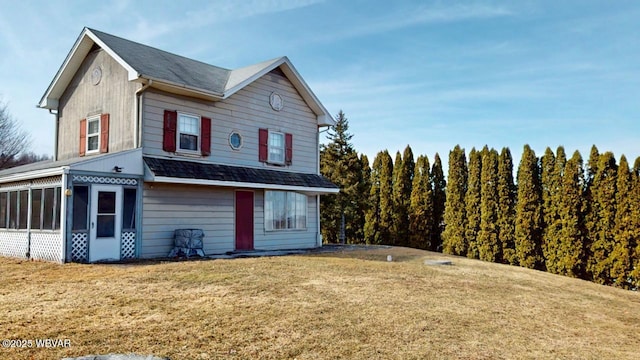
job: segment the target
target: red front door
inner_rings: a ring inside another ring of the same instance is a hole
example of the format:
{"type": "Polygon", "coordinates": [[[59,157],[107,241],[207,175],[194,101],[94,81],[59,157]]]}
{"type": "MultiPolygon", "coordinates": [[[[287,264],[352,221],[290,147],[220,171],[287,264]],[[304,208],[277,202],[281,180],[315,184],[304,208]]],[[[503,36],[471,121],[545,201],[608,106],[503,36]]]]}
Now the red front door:
{"type": "Polygon", "coordinates": [[[253,250],[254,246],[254,237],[253,239],[254,231],[254,193],[250,191],[236,191],[235,196],[235,246],[236,250],[253,250]]]}

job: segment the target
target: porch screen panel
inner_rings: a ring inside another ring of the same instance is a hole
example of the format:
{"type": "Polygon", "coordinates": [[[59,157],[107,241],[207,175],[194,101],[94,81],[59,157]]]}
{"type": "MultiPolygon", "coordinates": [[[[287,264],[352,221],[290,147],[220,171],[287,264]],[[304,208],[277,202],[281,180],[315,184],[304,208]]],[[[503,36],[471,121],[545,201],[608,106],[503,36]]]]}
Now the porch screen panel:
{"type": "Polygon", "coordinates": [[[136,193],[136,189],[129,188],[125,188],[123,195],[123,220],[122,229],[131,230],[135,229],[136,202],[137,195],[136,193]]]}
{"type": "Polygon", "coordinates": [[[11,191],[9,194],[9,228],[16,229],[18,224],[18,192],[16,191],[11,191]]]}
{"type": "Polygon", "coordinates": [[[54,199],[54,210],[53,208],[54,216],[54,224],[53,229],[56,230],[60,229],[61,217],[61,187],[56,187],[54,190],[55,194],[54,199]]]}
{"type": "Polygon", "coordinates": [[[43,207],[43,229],[47,229],[49,230],[53,229],[53,219],[54,213],[53,215],[55,193],[53,188],[44,188],[43,207]]]}
{"type": "Polygon", "coordinates": [[[7,226],[7,208],[8,204],[7,201],[7,197],[8,197],[6,192],[2,192],[1,194],[0,192],[0,228],[6,228],[7,226]]]}
{"type": "Polygon", "coordinates": [[[22,190],[19,194],[19,217],[18,222],[19,224],[18,229],[27,229],[28,211],[28,190],[22,190]]]}
{"type": "Polygon", "coordinates": [[[74,186],[73,195],[74,195],[73,202],[73,219],[72,230],[88,230],[88,205],[89,191],[87,186],[74,186]]]}
{"type": "Polygon", "coordinates": [[[41,229],[42,194],[42,189],[33,189],[32,192],[31,206],[32,210],[31,219],[31,229],[41,229]]]}

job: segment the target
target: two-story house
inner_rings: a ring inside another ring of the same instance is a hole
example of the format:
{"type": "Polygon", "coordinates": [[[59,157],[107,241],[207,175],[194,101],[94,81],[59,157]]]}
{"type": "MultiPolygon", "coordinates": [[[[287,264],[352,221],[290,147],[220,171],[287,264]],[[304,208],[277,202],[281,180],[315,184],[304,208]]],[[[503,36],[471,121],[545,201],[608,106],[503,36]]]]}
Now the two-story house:
{"type": "Polygon", "coordinates": [[[235,70],[223,69],[85,27],[38,105],[55,116],[55,152],[53,160],[0,171],[0,255],[65,262],[164,257],[173,249],[175,229],[202,229],[204,233],[204,253],[211,254],[248,250],[311,248],[321,246],[319,204],[320,194],[337,193],[339,189],[319,174],[319,130],[335,123],[333,119],[286,57],[271,60],[235,70]]]}

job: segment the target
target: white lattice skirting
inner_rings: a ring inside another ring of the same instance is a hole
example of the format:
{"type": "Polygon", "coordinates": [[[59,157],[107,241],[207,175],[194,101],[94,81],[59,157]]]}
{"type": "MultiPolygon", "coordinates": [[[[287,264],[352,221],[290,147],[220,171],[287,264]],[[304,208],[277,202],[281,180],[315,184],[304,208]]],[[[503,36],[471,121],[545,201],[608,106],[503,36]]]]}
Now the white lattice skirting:
{"type": "Polygon", "coordinates": [[[121,259],[128,259],[135,258],[135,232],[123,232],[121,240],[121,259]]]}
{"type": "Polygon", "coordinates": [[[59,232],[31,232],[31,258],[39,260],[45,260],[49,261],[62,262],[64,257],[63,254],[63,249],[61,237],[59,232]]]}
{"type": "MultiPolygon", "coordinates": [[[[71,261],[78,262],[88,262],[88,233],[72,233],[71,257],[71,261]]],[[[122,260],[135,258],[135,232],[123,232],[121,239],[121,258],[122,260]]]]}
{"type": "Polygon", "coordinates": [[[28,250],[28,238],[26,232],[0,232],[0,255],[9,257],[26,258],[26,254],[28,250]]]}
{"type": "Polygon", "coordinates": [[[71,256],[71,261],[78,262],[84,262],[88,261],[88,238],[87,233],[72,233],[71,256]]]}

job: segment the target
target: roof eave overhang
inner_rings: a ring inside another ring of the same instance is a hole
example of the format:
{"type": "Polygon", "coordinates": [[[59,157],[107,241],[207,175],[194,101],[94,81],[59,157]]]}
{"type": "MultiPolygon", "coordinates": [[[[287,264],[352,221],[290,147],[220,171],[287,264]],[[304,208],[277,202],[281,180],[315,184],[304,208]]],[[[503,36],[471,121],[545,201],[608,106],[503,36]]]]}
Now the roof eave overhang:
{"type": "Polygon", "coordinates": [[[240,188],[264,189],[271,190],[293,191],[314,194],[334,194],[339,193],[340,189],[336,188],[307,187],[301,186],[270,184],[259,183],[239,182],[201,179],[187,178],[165,177],[152,175],[146,177],[145,181],[161,183],[168,183],[181,184],[214,186],[240,188]]]}
{"type": "Polygon", "coordinates": [[[303,79],[288,58],[285,56],[275,61],[238,84],[232,88],[226,89],[223,98],[224,99],[229,97],[274,69],[280,67],[289,80],[317,117],[317,126],[330,126],[335,125],[335,121],[326,108],[322,104],[303,79]]]}
{"type": "Polygon", "coordinates": [[[38,170],[29,171],[21,173],[12,174],[0,177],[0,183],[7,183],[41,178],[53,176],[61,175],[70,168],[67,166],[63,166],[61,167],[57,167],[38,170]]]}

